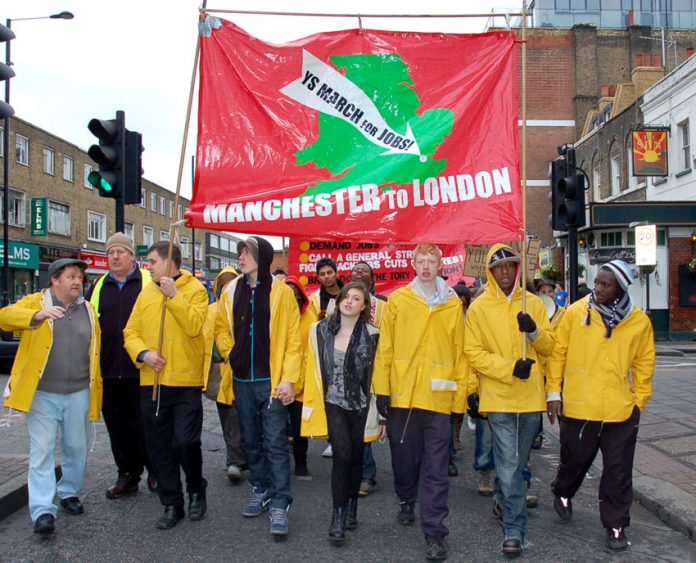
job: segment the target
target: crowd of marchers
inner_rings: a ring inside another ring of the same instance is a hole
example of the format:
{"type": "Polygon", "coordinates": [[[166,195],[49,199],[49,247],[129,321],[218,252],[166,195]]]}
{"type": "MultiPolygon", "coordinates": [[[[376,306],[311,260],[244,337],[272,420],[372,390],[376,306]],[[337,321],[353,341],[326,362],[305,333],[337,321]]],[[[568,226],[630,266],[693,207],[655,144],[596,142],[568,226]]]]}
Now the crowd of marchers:
{"type": "Polygon", "coordinates": [[[448,476],[458,472],[453,461],[465,412],[476,433],[474,468],[479,472],[479,493],[493,497],[493,510],[503,529],[499,549],[510,559],[529,549],[528,508],[536,504],[528,490],[530,452],[542,443],[542,415],[560,426],[560,463],[553,483],[554,508],[563,524],[572,522],[572,500],[599,450],[602,454],[599,513],[609,550],[626,550],[632,493],[632,468],[640,417],[650,398],[655,355],[652,325],[628,294],[635,272],[619,259],[603,264],[586,295],[566,308],[554,302],[554,282],[541,279],[535,287],[522,288],[520,255],[504,244],[494,244],[487,255],[485,283],[476,291],[458,283],[453,289],[441,275],[442,253],[435,244],[417,244],[411,261],[416,277],[387,297],[376,294],[373,271],[365,261],[356,264],[346,285],[338,281],[336,263],[325,257],[315,264],[321,288],[309,296],[298,279],[270,269],[274,250],[267,240],[253,235],[239,244],[239,272],[228,266],[216,277],[211,300],[205,287],[181,266],[181,250],[163,240],[148,248],[146,269],[137,266],[132,238],[117,232],[107,242],[108,271],[82,295],[86,262],[60,258],[49,266],[49,287],[0,310],[0,329],[22,332],[21,341],[5,395],[5,407],[25,412],[30,444],[28,483],[30,513],[35,533],[51,534],[59,506],[70,516],[85,512],[79,497],[84,481],[91,421],[104,416],[119,477],[105,492],[110,500],[136,493],[143,477],[165,507],[155,526],[166,531],[184,519],[201,520],[207,507],[201,447],[202,393],[216,404],[227,452],[227,478],[238,483],[247,469],[251,491],[241,516],[252,519],[268,511],[271,535],[278,540],[288,537],[292,465],[297,479],[311,479],[307,462],[308,439],[327,441],[324,456],[332,457],[331,490],[334,511],[327,519],[329,542],[340,547],[358,527],[358,500],[375,490],[377,468],[370,443],[388,437],[394,480],[394,525],[421,524],[427,560],[447,558],[448,476]],[[54,479],[56,440],[60,434],[62,477],[54,479]]]}

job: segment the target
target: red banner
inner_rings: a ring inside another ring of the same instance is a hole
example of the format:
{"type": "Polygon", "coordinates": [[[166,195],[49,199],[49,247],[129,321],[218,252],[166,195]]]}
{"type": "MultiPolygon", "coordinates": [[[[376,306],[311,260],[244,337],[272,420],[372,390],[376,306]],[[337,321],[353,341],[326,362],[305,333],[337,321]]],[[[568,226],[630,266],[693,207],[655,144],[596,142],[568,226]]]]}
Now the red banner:
{"type": "MultiPolygon", "coordinates": [[[[319,289],[315,265],[318,258],[329,257],[337,263],[339,279],[345,283],[350,281],[352,268],[361,261],[369,264],[374,273],[376,293],[387,295],[413,280],[415,271],[411,264],[412,253],[414,245],[388,244],[347,241],[327,241],[312,239],[293,238],[290,242],[288,257],[288,266],[289,274],[297,277],[309,293],[319,289]]],[[[442,268],[442,275],[447,277],[447,282],[451,287],[461,280],[471,285],[475,278],[463,276],[466,253],[464,245],[439,245],[443,253],[442,268]]]]}
{"type": "Polygon", "coordinates": [[[266,44],[229,22],[210,16],[200,25],[201,36],[197,163],[192,201],[187,219],[193,227],[262,234],[392,242],[486,243],[520,238],[522,220],[518,138],[517,49],[513,33],[495,32],[473,35],[355,30],[321,33],[283,45],[266,44]]]}

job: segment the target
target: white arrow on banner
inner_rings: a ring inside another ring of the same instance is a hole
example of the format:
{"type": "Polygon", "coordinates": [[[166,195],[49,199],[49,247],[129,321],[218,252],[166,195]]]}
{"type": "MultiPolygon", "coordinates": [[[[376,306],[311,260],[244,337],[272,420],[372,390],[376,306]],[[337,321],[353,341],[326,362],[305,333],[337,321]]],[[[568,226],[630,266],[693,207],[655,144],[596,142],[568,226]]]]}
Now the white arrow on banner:
{"type": "Polygon", "coordinates": [[[421,155],[420,150],[411,129],[407,123],[405,135],[401,135],[389,127],[372,100],[356,85],[336,70],[307,51],[303,50],[302,76],[282,88],[280,92],[305,106],[341,119],[351,124],[366,138],[373,143],[387,149],[382,155],[397,154],[406,154],[421,155]]]}

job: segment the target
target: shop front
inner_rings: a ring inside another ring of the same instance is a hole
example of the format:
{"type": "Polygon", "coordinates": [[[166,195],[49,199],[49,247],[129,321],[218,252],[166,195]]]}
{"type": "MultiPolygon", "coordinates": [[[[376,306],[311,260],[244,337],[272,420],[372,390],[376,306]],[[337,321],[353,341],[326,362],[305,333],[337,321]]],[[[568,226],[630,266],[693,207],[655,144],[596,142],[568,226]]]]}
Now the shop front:
{"type": "MultiPolygon", "coordinates": [[[[10,303],[14,303],[23,297],[36,291],[38,287],[37,272],[39,268],[39,247],[33,244],[15,241],[9,241],[9,265],[10,269],[9,282],[9,297],[10,303]]],[[[4,247],[0,243],[0,264],[3,268],[0,272],[0,283],[2,280],[2,276],[4,272],[4,247]]]]}

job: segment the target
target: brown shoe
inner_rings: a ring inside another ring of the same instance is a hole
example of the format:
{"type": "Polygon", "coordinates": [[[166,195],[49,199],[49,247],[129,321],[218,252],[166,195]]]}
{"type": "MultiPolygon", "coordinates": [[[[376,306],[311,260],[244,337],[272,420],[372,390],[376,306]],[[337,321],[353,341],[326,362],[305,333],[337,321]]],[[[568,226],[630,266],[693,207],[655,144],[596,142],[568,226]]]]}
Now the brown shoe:
{"type": "Polygon", "coordinates": [[[108,488],[106,492],[106,497],[110,499],[117,499],[127,495],[138,491],[139,478],[134,477],[127,473],[120,475],[119,476],[116,484],[108,488]]]}
{"type": "Polygon", "coordinates": [[[479,495],[484,496],[492,496],[494,492],[494,483],[495,475],[493,470],[478,471],[479,480],[479,484],[478,489],[479,495]]]}

